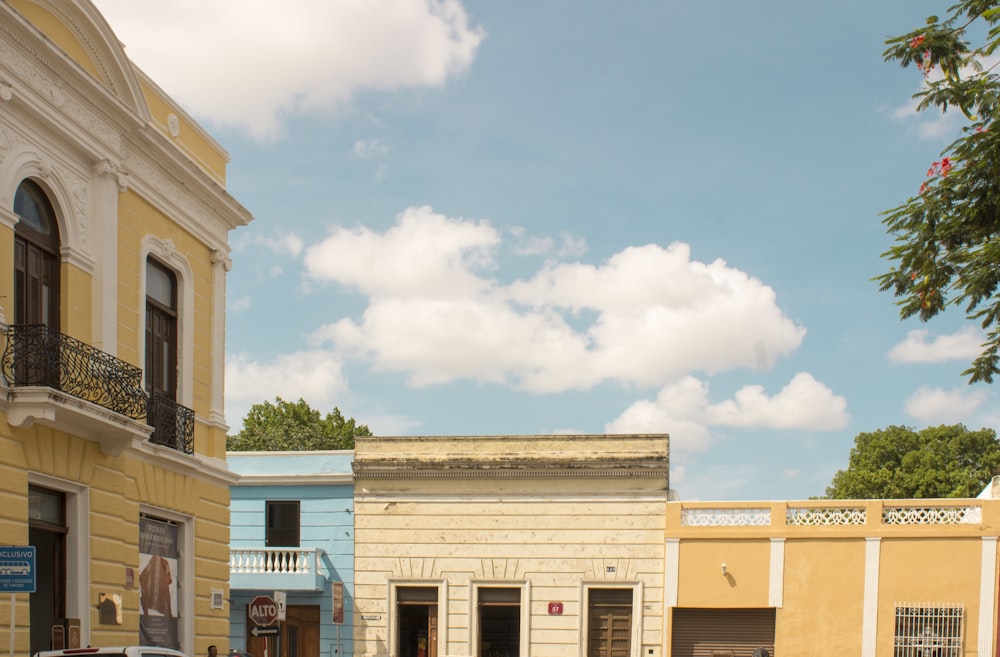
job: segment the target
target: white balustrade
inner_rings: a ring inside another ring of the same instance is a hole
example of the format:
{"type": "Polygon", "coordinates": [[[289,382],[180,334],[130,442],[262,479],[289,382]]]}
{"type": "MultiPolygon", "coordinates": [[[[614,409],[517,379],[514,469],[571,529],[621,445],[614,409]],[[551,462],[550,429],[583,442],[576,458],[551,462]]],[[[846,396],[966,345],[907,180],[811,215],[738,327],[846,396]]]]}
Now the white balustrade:
{"type": "Polygon", "coordinates": [[[230,548],[230,572],[237,574],[317,574],[318,548],[230,548]]]}

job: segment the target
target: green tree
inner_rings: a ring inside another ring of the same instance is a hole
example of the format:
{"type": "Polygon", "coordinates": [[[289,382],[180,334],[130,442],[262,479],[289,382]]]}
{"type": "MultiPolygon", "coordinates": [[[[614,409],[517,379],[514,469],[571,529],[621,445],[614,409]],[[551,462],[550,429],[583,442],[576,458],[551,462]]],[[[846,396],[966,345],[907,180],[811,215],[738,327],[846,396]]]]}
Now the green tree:
{"type": "Polygon", "coordinates": [[[371,432],[366,425],[358,425],[354,418],[345,419],[337,406],[324,417],[301,398],[295,403],[288,402],[277,396],[273,404],[267,401],[253,405],[243,421],[243,429],[235,435],[227,436],[227,451],[293,451],[354,449],[355,436],[371,436],[371,432]]]}
{"type": "Polygon", "coordinates": [[[917,66],[928,82],[915,96],[919,111],[930,109],[961,111],[967,121],[957,139],[942,152],[942,159],[932,164],[918,194],[885,214],[883,221],[896,243],[882,256],[895,262],[888,272],[876,278],[882,291],[894,291],[902,318],[917,316],[924,322],[952,305],[963,306],[967,319],[977,321],[987,333],[980,354],[964,372],[971,382],[991,382],[1000,369],[1000,175],[1000,78],[990,57],[1000,45],[1000,0],[962,0],[950,8],[944,20],[932,15],[922,27],[886,40],[885,61],[897,61],[902,67],[917,66]],[[981,34],[974,45],[965,39],[981,34]]]}
{"type": "Polygon", "coordinates": [[[903,426],[893,426],[873,432],[859,434],[851,451],[848,468],[837,472],[826,492],[826,497],[836,499],[893,499],[974,497],[980,493],[996,474],[1000,473],[1000,446],[995,431],[985,428],[978,431],[970,431],[960,424],[925,428],[919,431],[903,426]]]}

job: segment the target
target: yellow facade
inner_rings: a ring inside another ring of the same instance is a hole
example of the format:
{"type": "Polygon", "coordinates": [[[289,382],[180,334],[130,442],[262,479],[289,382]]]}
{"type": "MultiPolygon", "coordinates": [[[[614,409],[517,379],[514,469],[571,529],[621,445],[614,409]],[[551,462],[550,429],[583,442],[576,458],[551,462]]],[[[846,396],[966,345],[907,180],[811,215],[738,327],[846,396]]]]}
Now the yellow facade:
{"type": "Polygon", "coordinates": [[[0,643],[7,647],[13,599],[13,654],[26,655],[60,640],[88,645],[132,645],[144,642],[165,623],[172,642],[189,653],[204,653],[211,642],[223,649],[228,630],[229,485],[235,480],[226,467],[223,403],[224,313],[229,232],[252,218],[224,189],[227,154],[178,106],[128,60],[116,36],[89,0],[11,0],[0,4],[0,355],[0,546],[35,546],[36,591],[28,593],[22,580],[0,580],[0,643]],[[160,314],[168,323],[158,351],[171,354],[156,365],[164,387],[150,374],[149,324],[153,267],[166,273],[172,299],[160,314]],[[30,187],[50,205],[55,245],[45,242],[16,210],[21,194],[30,187]],[[160,554],[140,536],[140,523],[163,532],[172,551],[160,580],[145,575],[160,554]],[[33,264],[22,265],[20,253],[45,252],[39,276],[42,293],[32,292],[33,264]],[[40,299],[46,313],[35,319],[28,298],[40,299]],[[35,323],[42,327],[43,342],[29,342],[35,323]]]}
{"type": "MultiPolygon", "coordinates": [[[[724,621],[743,610],[759,610],[769,623],[770,642],[763,646],[776,655],[824,656],[834,654],[886,657],[931,654],[987,657],[995,654],[997,607],[997,538],[1000,533],[1000,499],[908,500],[773,502],[670,502],[666,514],[667,641],[666,654],[683,655],[689,636],[700,633],[697,648],[707,655],[727,649],[707,626],[683,627],[681,623],[724,621]],[[952,612],[958,622],[947,628],[931,617],[952,612]],[[692,615],[690,609],[711,610],[692,615]]],[[[753,647],[746,640],[734,655],[748,654],[753,647]]]]}

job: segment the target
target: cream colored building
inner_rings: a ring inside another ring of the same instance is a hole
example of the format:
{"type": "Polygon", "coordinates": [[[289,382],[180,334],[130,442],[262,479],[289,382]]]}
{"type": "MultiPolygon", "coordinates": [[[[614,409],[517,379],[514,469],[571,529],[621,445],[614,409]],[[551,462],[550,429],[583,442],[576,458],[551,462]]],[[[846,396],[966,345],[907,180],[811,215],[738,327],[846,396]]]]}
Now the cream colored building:
{"type": "Polygon", "coordinates": [[[535,436],[358,438],[355,463],[355,655],[403,657],[661,657],[749,657],[761,647],[772,657],[851,655],[863,657],[995,657],[997,640],[997,539],[1000,534],[1000,500],[990,496],[975,500],[691,502],[673,500],[667,484],[668,438],[655,436],[535,436]]]}
{"type": "Polygon", "coordinates": [[[398,657],[477,655],[488,657],[579,655],[628,646],[626,654],[658,656],[662,645],[664,539],[663,524],[668,496],[667,435],[589,436],[538,436],[357,438],[355,457],[355,655],[392,655],[398,657]]]}
{"type": "Polygon", "coordinates": [[[228,633],[229,486],[235,479],[226,468],[223,402],[225,277],[229,266],[228,233],[252,218],[225,190],[227,153],[128,59],[121,43],[89,0],[3,0],[0,4],[0,486],[0,545],[35,548],[34,592],[6,592],[27,588],[17,577],[0,576],[0,630],[4,648],[19,656],[52,645],[121,645],[156,642],[199,653],[228,633]]]}

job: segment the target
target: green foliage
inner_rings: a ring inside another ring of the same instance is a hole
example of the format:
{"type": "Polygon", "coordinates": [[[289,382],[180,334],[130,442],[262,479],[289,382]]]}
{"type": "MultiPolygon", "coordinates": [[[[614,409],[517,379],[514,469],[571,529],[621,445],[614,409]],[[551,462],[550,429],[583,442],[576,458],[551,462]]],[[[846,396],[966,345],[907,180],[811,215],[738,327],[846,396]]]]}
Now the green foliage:
{"type": "Polygon", "coordinates": [[[292,404],[276,396],[274,404],[266,401],[252,406],[243,422],[243,428],[238,434],[227,436],[227,451],[297,451],[353,449],[355,436],[371,436],[371,432],[366,425],[358,425],[353,418],[345,419],[337,406],[323,418],[302,399],[292,404]]]}
{"type": "Polygon", "coordinates": [[[919,100],[918,109],[960,110],[969,121],[958,138],[942,152],[942,160],[933,164],[919,194],[884,214],[883,222],[896,242],[883,256],[896,263],[888,272],[876,278],[882,291],[893,291],[903,319],[916,315],[925,322],[952,305],[963,306],[967,319],[978,322],[986,332],[983,351],[963,373],[970,381],[992,383],[994,375],[1000,374],[1000,121],[1000,77],[996,72],[997,63],[985,68],[986,59],[1000,46],[1000,0],[963,0],[949,9],[949,14],[943,21],[931,15],[924,26],[886,41],[885,61],[898,61],[902,67],[915,66],[924,72],[941,71],[941,80],[936,73],[914,97],[919,100]],[[964,39],[984,24],[982,43],[972,44],[964,39]]]}
{"type": "Polygon", "coordinates": [[[837,472],[826,492],[826,497],[834,499],[887,499],[976,497],[1000,470],[1000,446],[995,431],[986,428],[971,432],[961,424],[931,427],[918,431],[904,426],[891,426],[883,430],[858,435],[850,455],[848,468],[837,472]]]}

